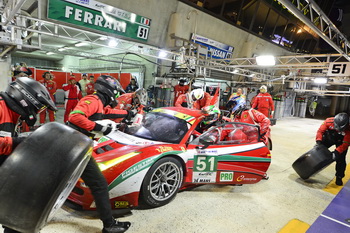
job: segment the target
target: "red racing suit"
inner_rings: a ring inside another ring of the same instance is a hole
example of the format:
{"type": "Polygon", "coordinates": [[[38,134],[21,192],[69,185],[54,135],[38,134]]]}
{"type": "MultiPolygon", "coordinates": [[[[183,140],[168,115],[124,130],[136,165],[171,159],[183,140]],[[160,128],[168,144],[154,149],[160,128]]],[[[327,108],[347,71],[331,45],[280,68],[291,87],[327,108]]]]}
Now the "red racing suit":
{"type": "Polygon", "coordinates": [[[95,92],[94,87],[94,83],[90,83],[92,82],[86,84],[86,88],[85,91],[86,89],[86,94],[89,95],[93,94],[95,92]]]}
{"type": "Polygon", "coordinates": [[[347,129],[343,132],[339,132],[334,129],[334,117],[330,117],[332,118],[327,118],[319,128],[316,135],[316,141],[322,141],[322,144],[329,148],[333,145],[337,146],[335,150],[340,154],[339,159],[336,160],[336,176],[341,177],[341,178],[345,176],[346,162],[346,156],[348,148],[350,144],[350,132],[349,128],[347,129]]]}
{"type": "Polygon", "coordinates": [[[113,119],[122,118],[126,117],[128,114],[127,110],[113,109],[109,107],[104,107],[102,102],[97,95],[87,95],[81,99],[69,116],[69,122],[82,129],[86,131],[89,131],[93,130],[96,124],[94,121],[98,120],[107,119],[113,119]]]}
{"type": "Polygon", "coordinates": [[[20,115],[10,109],[7,105],[2,96],[0,96],[0,164],[2,164],[5,159],[6,159],[8,155],[10,155],[13,149],[13,138],[15,135],[15,127],[20,115]]]}
{"type": "Polygon", "coordinates": [[[82,98],[82,94],[78,86],[74,84],[64,84],[62,87],[62,88],[65,92],[65,107],[64,122],[67,122],[70,112],[73,111],[73,110],[78,103],[78,101],[82,98]]]}
{"type": "Polygon", "coordinates": [[[118,103],[116,107],[115,108],[115,109],[119,109],[130,110],[132,108],[133,102],[134,93],[126,93],[117,98],[118,103]]]}
{"type": "MultiPolygon", "coordinates": [[[[50,95],[50,96],[55,103],[55,94],[57,89],[57,85],[55,81],[43,79],[43,80],[38,81],[46,87],[50,95]]],[[[46,112],[48,113],[49,117],[49,121],[51,122],[55,121],[55,112],[51,110],[47,109],[40,113],[40,124],[44,124],[45,122],[46,116],[46,112]]]]}
{"type": "Polygon", "coordinates": [[[179,96],[188,92],[189,88],[189,86],[187,85],[179,85],[179,84],[175,86],[174,89],[174,107],[175,105],[177,100],[179,96]]]}
{"type": "Polygon", "coordinates": [[[261,126],[260,127],[260,133],[262,137],[263,142],[267,145],[268,145],[268,138],[270,134],[270,121],[265,115],[258,111],[254,109],[250,109],[248,110],[244,110],[241,114],[240,116],[236,116],[233,120],[233,122],[239,122],[257,125],[261,126]]]}
{"type": "Polygon", "coordinates": [[[274,111],[274,104],[271,95],[268,93],[259,93],[255,98],[253,103],[252,104],[252,108],[256,109],[267,117],[269,117],[269,110],[274,111]]]}
{"type": "MultiPolygon", "coordinates": [[[[209,93],[205,92],[204,91],[204,96],[202,99],[198,100],[193,103],[192,109],[196,109],[200,110],[205,107],[209,106],[211,104],[211,100],[212,98],[209,93]]],[[[190,93],[186,93],[179,96],[175,104],[175,107],[188,107],[188,94],[190,93]]]]}

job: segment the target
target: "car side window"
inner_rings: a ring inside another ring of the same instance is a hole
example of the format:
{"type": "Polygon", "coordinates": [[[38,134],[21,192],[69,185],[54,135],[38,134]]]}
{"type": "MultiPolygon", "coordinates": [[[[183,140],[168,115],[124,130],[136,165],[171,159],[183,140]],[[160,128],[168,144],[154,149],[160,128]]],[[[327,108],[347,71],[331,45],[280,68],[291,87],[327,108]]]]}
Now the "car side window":
{"type": "Polygon", "coordinates": [[[259,129],[257,126],[248,124],[240,123],[226,123],[219,126],[209,128],[208,130],[198,137],[189,144],[196,145],[202,145],[200,142],[202,138],[206,141],[210,140],[210,145],[218,145],[239,144],[252,143],[260,141],[259,134],[259,129]]]}

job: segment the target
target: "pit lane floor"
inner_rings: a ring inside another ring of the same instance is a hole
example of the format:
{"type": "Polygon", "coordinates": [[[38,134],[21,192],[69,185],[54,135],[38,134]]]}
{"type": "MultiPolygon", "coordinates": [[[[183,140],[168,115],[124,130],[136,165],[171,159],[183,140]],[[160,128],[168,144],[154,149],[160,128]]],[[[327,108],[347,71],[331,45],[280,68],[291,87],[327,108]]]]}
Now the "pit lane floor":
{"type": "MultiPolygon", "coordinates": [[[[197,233],[259,233],[290,232],[297,233],[306,232],[305,227],[292,227],[290,231],[282,230],[290,221],[295,220],[303,222],[304,226],[312,224],[326,208],[336,195],[323,190],[328,184],[332,185],[336,167],[334,163],[307,181],[300,179],[293,169],[292,164],[298,157],[313,147],[315,143],[315,134],[323,120],[304,118],[285,118],[277,121],[276,125],[272,127],[272,139],[273,143],[272,162],[268,172],[269,180],[263,180],[256,184],[239,186],[228,186],[204,185],[188,191],[180,192],[172,202],[165,206],[159,208],[147,210],[133,210],[133,215],[118,219],[122,221],[129,221],[133,223],[127,233],[182,233],[186,232],[197,233]]],[[[42,229],[40,233],[94,233],[101,232],[102,223],[96,219],[79,218],[64,210],[60,209],[47,226],[42,229]]],[[[62,108],[58,113],[58,121],[62,123],[62,108]]]]}

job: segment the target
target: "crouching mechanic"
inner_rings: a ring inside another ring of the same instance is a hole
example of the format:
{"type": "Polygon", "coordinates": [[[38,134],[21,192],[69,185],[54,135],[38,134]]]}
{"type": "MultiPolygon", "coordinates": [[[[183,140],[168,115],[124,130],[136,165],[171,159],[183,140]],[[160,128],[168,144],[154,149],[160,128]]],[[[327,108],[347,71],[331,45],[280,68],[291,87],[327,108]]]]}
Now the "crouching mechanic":
{"type": "Polygon", "coordinates": [[[338,113],[335,117],[327,118],[320,127],[317,132],[316,137],[316,144],[322,144],[328,148],[335,144],[336,148],[332,153],[333,158],[336,162],[336,185],[340,186],[343,185],[342,179],[345,175],[346,163],[346,156],[350,141],[349,116],[345,113],[338,113]]]}
{"type": "MultiPolygon", "coordinates": [[[[28,77],[19,77],[14,82],[10,83],[5,92],[0,92],[0,166],[12,152],[15,147],[24,139],[15,136],[17,136],[15,131],[16,125],[20,119],[25,121],[29,126],[33,126],[36,121],[36,115],[47,108],[53,111],[58,111],[47,90],[42,84],[28,77]]],[[[3,225],[4,233],[18,233],[18,231],[13,230],[3,225]]]]}
{"type": "MultiPolygon", "coordinates": [[[[104,136],[108,134],[113,130],[112,126],[103,126],[93,121],[105,119],[111,119],[129,117],[132,115],[131,111],[113,109],[117,104],[117,99],[119,96],[120,92],[124,92],[119,82],[115,78],[106,75],[102,75],[95,81],[95,93],[84,97],[80,100],[74,110],[70,113],[67,125],[89,136],[93,136],[92,130],[93,131],[101,132],[104,136]]],[[[97,210],[103,223],[103,233],[114,233],[125,232],[130,227],[131,223],[129,222],[120,222],[115,220],[112,215],[111,204],[110,204],[107,181],[101,172],[94,158],[92,156],[81,177],[89,188],[90,188],[95,200],[97,210]]]]}
{"type": "Polygon", "coordinates": [[[246,105],[246,99],[241,96],[233,96],[235,97],[231,98],[227,104],[228,109],[230,109],[231,113],[231,120],[234,122],[239,122],[257,125],[260,127],[260,135],[263,142],[268,146],[269,144],[269,139],[268,137],[270,133],[270,120],[262,113],[254,109],[248,109],[246,105]]]}

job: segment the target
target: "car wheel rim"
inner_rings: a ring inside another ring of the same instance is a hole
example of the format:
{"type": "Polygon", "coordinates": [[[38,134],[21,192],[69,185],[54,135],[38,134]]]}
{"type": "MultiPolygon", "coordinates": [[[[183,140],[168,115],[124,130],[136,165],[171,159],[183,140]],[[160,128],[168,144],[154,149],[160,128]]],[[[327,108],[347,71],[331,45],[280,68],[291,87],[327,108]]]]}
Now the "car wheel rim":
{"type": "Polygon", "coordinates": [[[74,187],[76,183],[80,177],[84,170],[90,158],[87,153],[84,158],[79,164],[74,171],[70,177],[63,190],[58,197],[50,212],[48,216],[48,220],[50,220],[54,215],[59,208],[63,205],[69,194],[70,194],[74,187]]]}
{"type": "Polygon", "coordinates": [[[153,198],[158,201],[164,201],[168,199],[173,196],[173,194],[177,191],[182,179],[181,171],[179,167],[174,163],[170,162],[165,162],[167,163],[164,163],[156,169],[153,173],[151,177],[150,184],[150,192],[153,198]]]}

